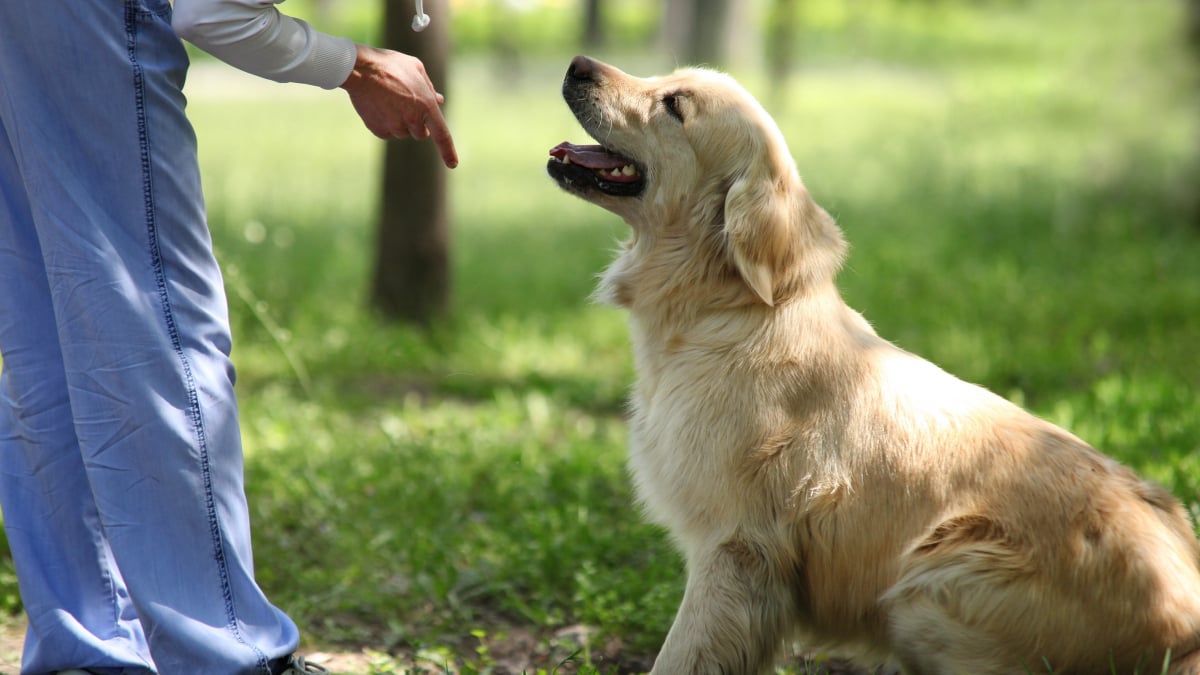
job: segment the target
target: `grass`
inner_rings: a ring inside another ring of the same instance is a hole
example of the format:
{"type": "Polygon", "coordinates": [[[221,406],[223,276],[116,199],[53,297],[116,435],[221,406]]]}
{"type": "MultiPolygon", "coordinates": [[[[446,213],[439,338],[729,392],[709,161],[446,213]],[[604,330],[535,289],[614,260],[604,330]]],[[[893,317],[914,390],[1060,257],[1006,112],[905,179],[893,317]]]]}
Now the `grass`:
{"type": "MultiPolygon", "coordinates": [[[[189,86],[213,231],[229,285],[259,579],[275,602],[289,611],[313,641],[372,647],[372,672],[398,670],[411,659],[472,674],[497,670],[520,634],[530,671],[606,672],[644,669],[666,632],[682,592],[683,568],[663,532],[641,523],[624,471],[623,398],[633,375],[622,314],[588,302],[591,286],[625,227],[613,217],[557,191],[544,174],[545,149],[582,135],[559,98],[558,84],[570,53],[542,47],[517,70],[500,70],[479,51],[459,58],[446,94],[462,162],[450,177],[454,220],[454,302],[449,316],[427,333],[382,323],[365,306],[375,208],[379,186],[380,143],[363,130],[342,95],[260,84],[229,94],[228,78],[198,67],[189,86]]],[[[784,86],[772,86],[753,68],[737,74],[775,113],[812,193],[838,218],[854,248],[840,282],[846,296],[886,336],[966,379],[986,385],[1071,430],[1170,489],[1200,515],[1200,220],[1196,206],[1200,142],[1196,70],[1175,34],[1183,9],[1170,1],[1095,0],[1084,13],[1068,0],[1018,3],[882,3],[866,6],[815,0],[804,4],[799,66],[784,86]]],[[[664,71],[674,63],[660,54],[599,53],[638,75],[664,71]]],[[[0,565],[0,608],[17,608],[11,565],[0,565]]],[[[544,45],[549,24],[522,24],[520,36],[544,45]]],[[[789,672],[818,672],[799,656],[789,672]]]]}

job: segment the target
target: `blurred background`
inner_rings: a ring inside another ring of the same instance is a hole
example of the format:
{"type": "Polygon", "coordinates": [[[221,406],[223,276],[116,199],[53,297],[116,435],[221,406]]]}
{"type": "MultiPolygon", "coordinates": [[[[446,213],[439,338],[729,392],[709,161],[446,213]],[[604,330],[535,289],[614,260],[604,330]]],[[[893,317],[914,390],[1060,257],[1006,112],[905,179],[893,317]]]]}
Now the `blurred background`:
{"type": "MultiPolygon", "coordinates": [[[[199,140],[210,222],[229,291],[259,578],[271,597],[299,621],[307,643],[340,672],[641,672],[648,669],[681,597],[684,569],[663,532],[643,524],[624,472],[624,399],[633,375],[623,314],[589,300],[595,279],[628,229],[616,217],[560,192],[544,173],[547,151],[561,141],[587,141],[560,97],[560,82],[572,55],[585,52],[642,77],[699,62],[733,72],[777,119],[811,193],[837,218],[853,247],[839,286],[883,336],[1054,421],[1168,487],[1200,515],[1200,2],[1180,0],[462,0],[425,2],[431,29],[412,34],[413,3],[399,0],[291,0],[280,7],[328,32],[419,54],[442,92],[462,163],[453,172],[440,168],[430,144],[378,141],[363,128],[343,93],[259,81],[196,53],[186,92],[199,140]]],[[[10,560],[0,539],[0,610],[19,647],[20,604],[10,560]]],[[[844,672],[798,647],[786,672],[844,672]]]]}

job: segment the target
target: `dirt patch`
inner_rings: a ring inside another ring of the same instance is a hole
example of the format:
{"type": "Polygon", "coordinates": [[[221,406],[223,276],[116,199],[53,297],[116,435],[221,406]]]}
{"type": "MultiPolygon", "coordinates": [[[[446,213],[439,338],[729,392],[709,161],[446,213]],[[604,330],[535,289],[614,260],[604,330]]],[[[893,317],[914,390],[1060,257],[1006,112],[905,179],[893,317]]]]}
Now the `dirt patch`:
{"type": "MultiPolygon", "coordinates": [[[[559,675],[574,675],[582,664],[590,661],[602,673],[609,675],[628,675],[648,672],[653,664],[653,654],[628,654],[620,640],[608,639],[600,643],[593,628],[578,625],[551,631],[537,631],[517,626],[498,628],[486,635],[468,636],[442,650],[413,651],[409,650],[388,651],[368,646],[330,646],[304,645],[302,652],[306,658],[327,668],[334,675],[445,675],[462,670],[462,659],[466,659],[473,667],[497,675],[520,675],[539,671],[559,675]]],[[[0,675],[18,675],[25,627],[21,620],[0,621],[0,675]]],[[[791,658],[797,672],[809,675],[895,675],[895,671],[880,669],[866,670],[837,659],[815,663],[801,656],[791,658]]]]}
{"type": "MultiPolygon", "coordinates": [[[[315,662],[323,664],[334,673],[340,675],[365,675],[376,671],[372,670],[373,658],[369,650],[349,650],[336,649],[311,653],[308,656],[315,662]]],[[[18,675],[19,671],[25,632],[25,622],[14,619],[0,621],[0,675],[18,675]]]]}
{"type": "Polygon", "coordinates": [[[23,622],[0,620],[0,675],[16,675],[19,671],[20,661],[23,644],[25,627],[23,622]]]}
{"type": "Polygon", "coordinates": [[[419,650],[395,649],[385,653],[366,646],[353,653],[346,650],[312,649],[306,651],[307,658],[324,665],[335,673],[390,673],[418,675],[445,675],[471,670],[498,675],[518,675],[541,672],[556,675],[575,675],[583,664],[589,663],[605,675],[620,675],[648,672],[653,664],[653,655],[628,653],[620,640],[614,638],[600,639],[594,629],[580,625],[551,630],[542,630],[513,625],[492,625],[487,632],[468,635],[440,647],[419,650]]]}
{"type": "MultiPolygon", "coordinates": [[[[369,646],[338,646],[304,645],[301,651],[308,660],[322,665],[335,675],[401,674],[438,675],[460,671],[464,658],[476,668],[487,667],[495,675],[515,675],[542,671],[564,675],[573,675],[587,658],[605,673],[647,672],[652,664],[652,657],[630,657],[622,654],[622,644],[617,639],[598,646],[589,645],[595,632],[583,626],[573,626],[544,634],[520,627],[498,628],[485,635],[464,637],[456,644],[440,649],[422,651],[402,650],[387,651],[369,646]]],[[[25,625],[20,619],[0,622],[0,675],[15,675],[19,672],[25,625]]]]}

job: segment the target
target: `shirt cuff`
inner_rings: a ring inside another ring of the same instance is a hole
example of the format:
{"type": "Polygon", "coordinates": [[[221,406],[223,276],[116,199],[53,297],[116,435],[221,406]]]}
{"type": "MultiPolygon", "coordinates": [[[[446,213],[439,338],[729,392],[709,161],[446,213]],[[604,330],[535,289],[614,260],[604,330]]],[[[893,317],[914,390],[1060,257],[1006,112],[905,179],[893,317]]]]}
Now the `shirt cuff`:
{"type": "Polygon", "coordinates": [[[296,70],[297,81],[303,81],[327,89],[337,88],[347,80],[356,62],[357,54],[356,44],[350,39],[316,32],[313,52],[308,63],[296,70]]]}

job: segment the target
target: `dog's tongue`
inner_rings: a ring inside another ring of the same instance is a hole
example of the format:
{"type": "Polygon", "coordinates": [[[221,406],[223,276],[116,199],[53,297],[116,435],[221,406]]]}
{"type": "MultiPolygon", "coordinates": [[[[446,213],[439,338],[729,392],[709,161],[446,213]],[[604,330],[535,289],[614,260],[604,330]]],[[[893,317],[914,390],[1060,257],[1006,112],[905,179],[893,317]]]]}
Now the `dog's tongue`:
{"type": "Polygon", "coordinates": [[[567,142],[563,142],[550,150],[550,155],[561,160],[568,157],[571,162],[593,170],[605,169],[618,169],[630,164],[630,160],[610,152],[599,145],[577,145],[567,142]]]}

